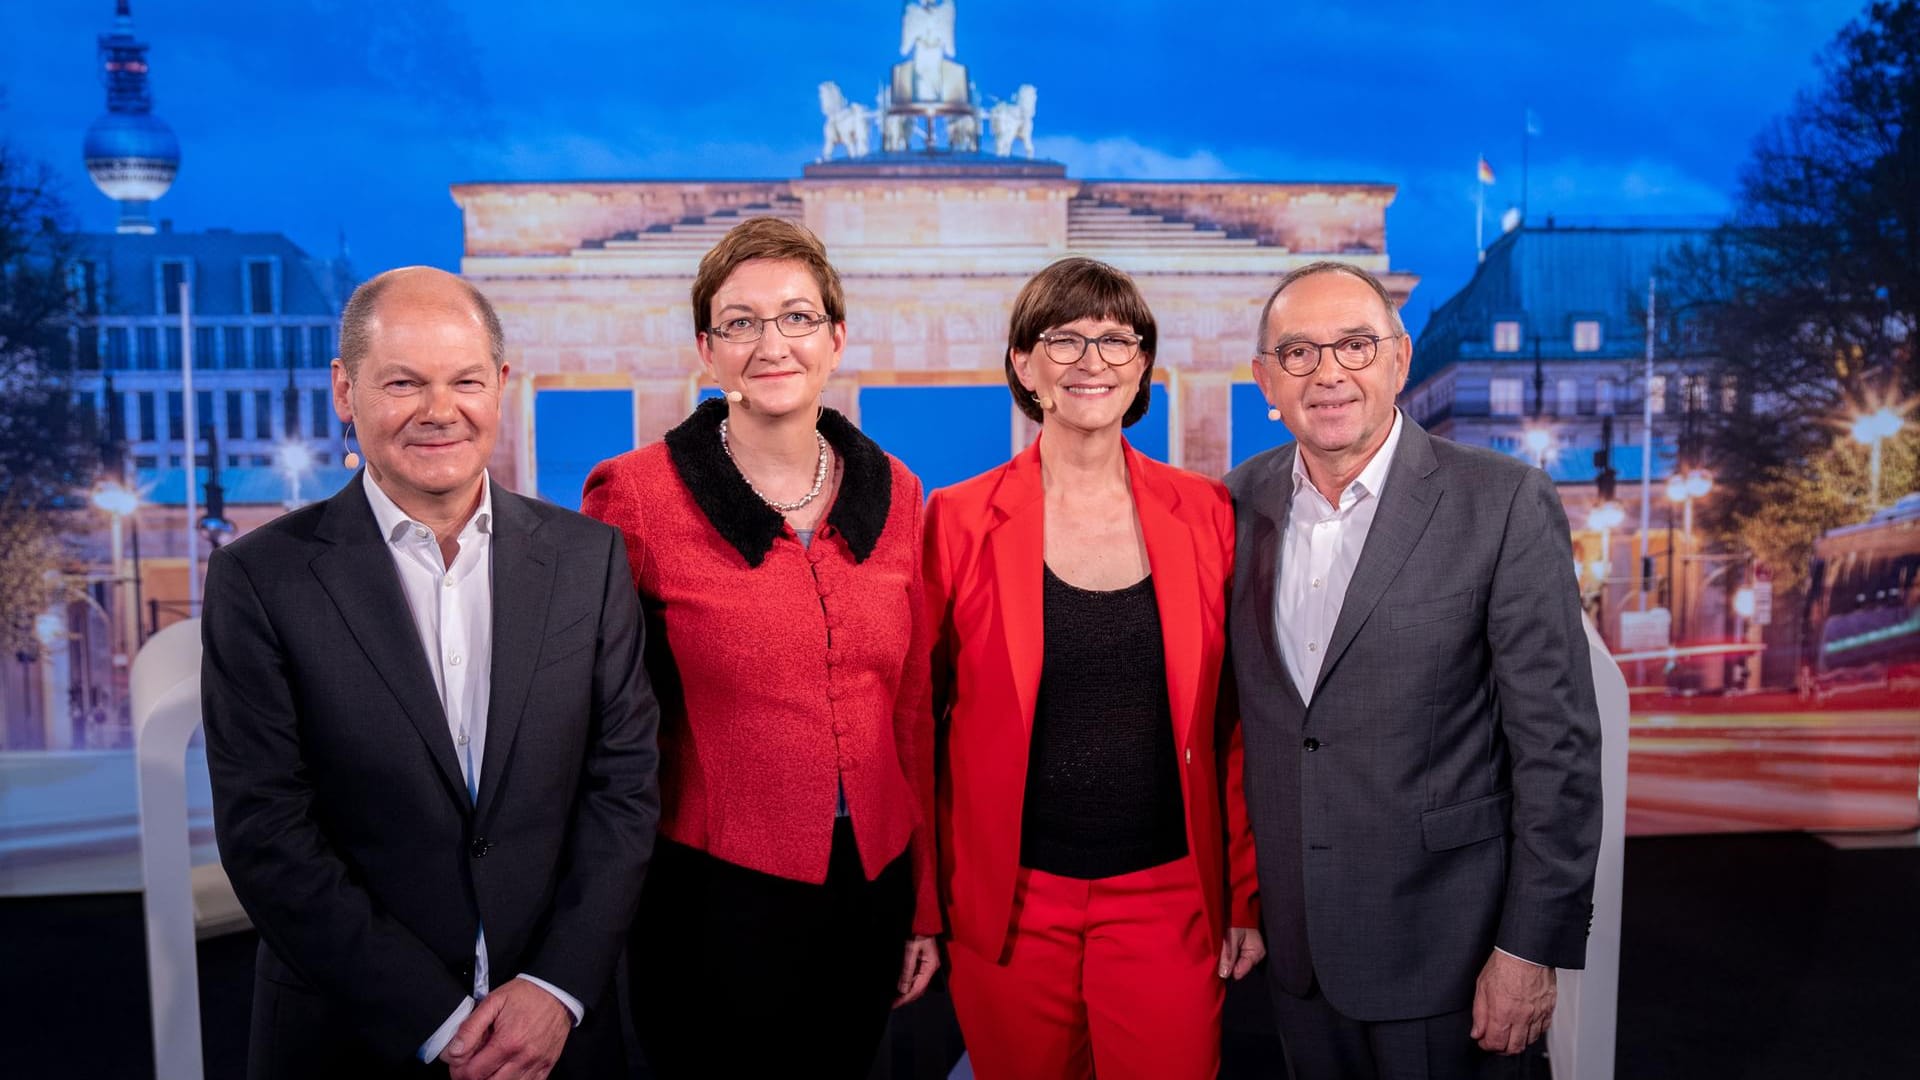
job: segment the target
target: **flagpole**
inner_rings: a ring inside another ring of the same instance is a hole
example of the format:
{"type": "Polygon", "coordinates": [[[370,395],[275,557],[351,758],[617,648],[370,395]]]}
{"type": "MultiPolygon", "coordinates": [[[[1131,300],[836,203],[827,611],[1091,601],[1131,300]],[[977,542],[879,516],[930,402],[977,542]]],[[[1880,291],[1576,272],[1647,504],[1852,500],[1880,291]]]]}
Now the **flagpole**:
{"type": "Polygon", "coordinates": [[[184,442],[186,567],[187,575],[187,613],[190,618],[197,613],[200,597],[197,538],[198,513],[196,487],[197,459],[196,435],[198,422],[194,382],[193,333],[190,282],[184,279],[179,286],[184,442]]]}
{"type": "Polygon", "coordinates": [[[1653,385],[1655,357],[1656,297],[1657,276],[1650,276],[1645,331],[1645,369],[1643,394],[1642,463],[1639,550],[1640,610],[1645,611],[1648,607],[1651,566],[1648,549],[1650,527],[1653,407],[1651,392],[1653,385]]]}
{"type": "Polygon", "coordinates": [[[1527,109],[1523,115],[1522,170],[1522,192],[1520,206],[1522,223],[1527,220],[1529,181],[1529,156],[1530,142],[1533,128],[1531,110],[1527,109]]]}
{"type": "Polygon", "coordinates": [[[1486,159],[1483,153],[1477,157],[1475,170],[1477,202],[1476,217],[1476,241],[1477,261],[1483,264],[1485,255],[1484,238],[1484,219],[1486,182],[1481,170],[1486,159]]]}

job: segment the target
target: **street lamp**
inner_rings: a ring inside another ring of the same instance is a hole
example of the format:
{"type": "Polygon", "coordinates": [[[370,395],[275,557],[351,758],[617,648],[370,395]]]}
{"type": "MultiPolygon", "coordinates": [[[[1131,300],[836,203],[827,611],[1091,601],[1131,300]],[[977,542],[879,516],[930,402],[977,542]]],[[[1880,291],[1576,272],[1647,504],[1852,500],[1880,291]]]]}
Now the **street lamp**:
{"type": "Polygon", "coordinates": [[[1852,437],[1858,442],[1870,447],[1870,506],[1877,509],[1880,503],[1881,445],[1884,440],[1898,434],[1904,422],[1900,414],[1890,407],[1882,407],[1874,411],[1856,416],[1851,426],[1852,437]]]}
{"type": "Polygon", "coordinates": [[[1677,473],[1670,477],[1667,486],[1667,496],[1670,501],[1683,504],[1684,522],[1684,534],[1690,547],[1693,539],[1693,525],[1692,506],[1694,501],[1710,493],[1713,485],[1712,473],[1703,469],[1693,469],[1683,475],[1677,473]]]}
{"type": "Polygon", "coordinates": [[[285,505],[288,510],[300,507],[300,476],[312,468],[313,456],[309,447],[301,442],[288,441],[280,444],[276,453],[278,467],[287,478],[288,494],[285,505]]]}
{"type": "MultiPolygon", "coordinates": [[[[1696,468],[1684,474],[1675,473],[1667,483],[1667,495],[1670,502],[1682,504],[1685,542],[1691,558],[1693,547],[1693,502],[1711,492],[1713,484],[1712,472],[1696,468]]],[[[1682,587],[1676,591],[1674,625],[1680,638],[1684,639],[1687,626],[1686,590],[1682,587]]],[[[1669,516],[1669,580],[1674,579],[1671,539],[1671,516],[1669,516]]],[[[1684,586],[1684,582],[1674,581],[1675,586],[1684,586]]]]}
{"type": "Polygon", "coordinates": [[[124,558],[125,520],[138,511],[140,500],[138,492],[117,482],[109,482],[95,489],[91,496],[92,505],[111,516],[110,551],[115,590],[114,615],[118,639],[119,664],[129,663],[138,648],[139,613],[125,591],[131,584],[124,558]]]}
{"type": "Polygon", "coordinates": [[[1596,579],[1598,603],[1595,620],[1603,637],[1608,634],[1606,593],[1608,580],[1612,577],[1612,564],[1610,550],[1610,531],[1625,522],[1625,512],[1617,502],[1607,501],[1595,506],[1588,516],[1587,527],[1600,533],[1601,542],[1600,557],[1590,568],[1596,579]]]}
{"type": "Polygon", "coordinates": [[[1625,512],[1618,503],[1609,501],[1598,505],[1590,512],[1587,525],[1589,529],[1600,532],[1602,541],[1601,552],[1601,561],[1610,565],[1610,531],[1623,523],[1625,519],[1625,512]]]}
{"type": "Polygon", "coordinates": [[[1522,437],[1523,444],[1533,457],[1536,465],[1544,471],[1547,467],[1550,459],[1554,456],[1553,452],[1556,444],[1555,436],[1550,428],[1536,425],[1525,430],[1522,437]]]}

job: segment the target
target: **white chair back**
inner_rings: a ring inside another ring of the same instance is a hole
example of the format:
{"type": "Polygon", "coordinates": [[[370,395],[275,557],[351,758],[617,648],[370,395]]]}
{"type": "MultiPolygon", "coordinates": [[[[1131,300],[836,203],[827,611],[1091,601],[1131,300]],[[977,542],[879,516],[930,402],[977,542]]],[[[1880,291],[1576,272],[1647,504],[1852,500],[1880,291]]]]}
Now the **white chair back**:
{"type": "Polygon", "coordinates": [[[1546,1041],[1554,1080],[1610,1080],[1614,1073],[1619,978],[1630,699],[1627,682],[1590,620],[1585,621],[1601,728],[1602,833],[1596,874],[1593,917],[1585,970],[1558,972],[1558,1003],[1546,1041]]]}
{"type": "Polygon", "coordinates": [[[184,757],[190,740],[200,723],[199,672],[201,655],[199,619],[190,619],[171,625],[149,639],[136,655],[130,675],[140,826],[140,855],[144,895],[156,1080],[202,1080],[204,1074],[197,982],[196,933],[184,757]]]}

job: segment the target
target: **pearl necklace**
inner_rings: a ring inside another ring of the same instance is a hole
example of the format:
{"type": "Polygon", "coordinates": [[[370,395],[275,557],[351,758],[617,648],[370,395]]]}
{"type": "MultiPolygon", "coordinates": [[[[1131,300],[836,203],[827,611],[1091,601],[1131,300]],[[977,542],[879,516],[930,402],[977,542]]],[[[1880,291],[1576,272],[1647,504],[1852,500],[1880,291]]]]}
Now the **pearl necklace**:
{"type": "Polygon", "coordinates": [[[730,448],[727,419],[722,419],[719,425],[719,437],[723,451],[752,492],[770,508],[783,514],[793,513],[807,506],[821,494],[829,471],[830,458],[828,441],[819,431],[815,432],[819,453],[815,476],[812,488],[804,497],[792,502],[782,502],[772,499],[758,488],[739,466],[730,448]]]}

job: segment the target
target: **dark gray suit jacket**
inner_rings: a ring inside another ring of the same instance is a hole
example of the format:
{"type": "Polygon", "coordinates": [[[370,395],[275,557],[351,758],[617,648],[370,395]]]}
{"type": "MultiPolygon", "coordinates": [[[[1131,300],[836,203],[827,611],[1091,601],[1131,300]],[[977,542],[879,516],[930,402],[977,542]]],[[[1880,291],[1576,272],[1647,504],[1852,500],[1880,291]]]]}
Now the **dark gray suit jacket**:
{"type": "MultiPolygon", "coordinates": [[[[287,514],[213,553],[204,600],[202,697],[217,839],[236,894],[261,934],[250,1058],[254,1074],[382,1074],[407,1062],[471,989],[477,929],[484,922],[493,987],[525,971],[581,998],[593,1020],[636,906],[659,812],[655,740],[657,708],[642,668],[639,612],[621,536],[603,523],[495,487],[492,492],[493,628],[489,715],[477,806],[471,798],[397,571],[358,476],[331,499],[287,514]]],[[[569,1058],[591,1032],[585,1026],[569,1042],[569,1058]]],[[[592,1026],[617,1037],[617,1021],[592,1026]]]]}
{"type": "Polygon", "coordinates": [[[1245,789],[1255,834],[1271,973],[1282,990],[1303,995],[1316,976],[1329,1003],[1349,1017],[1369,1021],[1407,1019],[1467,1008],[1479,970],[1495,946],[1535,962],[1563,968],[1583,967],[1600,824],[1599,728],[1566,518],[1548,476],[1511,458],[1437,439],[1403,416],[1403,429],[1375,518],[1329,641],[1309,708],[1303,704],[1279,653],[1273,622],[1275,587],[1293,490],[1291,444],[1252,458],[1225,478],[1236,504],[1238,553],[1229,625],[1245,741],[1245,789]]]}

